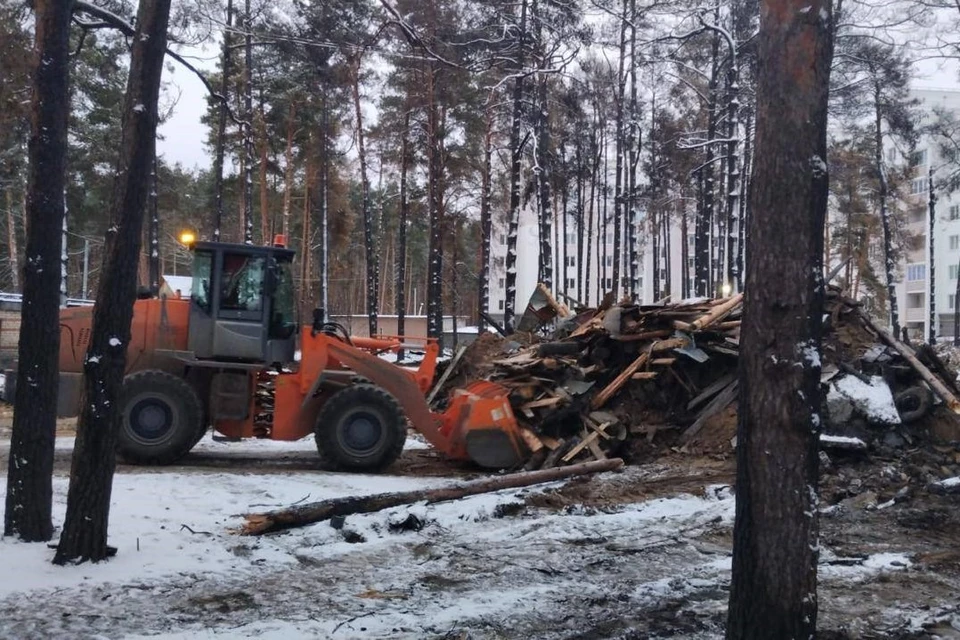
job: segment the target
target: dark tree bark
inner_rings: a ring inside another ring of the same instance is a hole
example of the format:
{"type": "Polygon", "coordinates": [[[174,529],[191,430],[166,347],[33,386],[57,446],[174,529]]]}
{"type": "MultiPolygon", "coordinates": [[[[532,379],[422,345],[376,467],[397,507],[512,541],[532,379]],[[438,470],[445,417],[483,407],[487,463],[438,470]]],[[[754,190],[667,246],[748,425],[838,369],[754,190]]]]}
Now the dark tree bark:
{"type": "Polygon", "coordinates": [[[929,319],[928,342],[932,345],[936,345],[937,333],[935,294],[935,270],[934,251],[935,247],[936,193],[934,186],[934,174],[932,160],[928,169],[928,234],[929,245],[928,249],[929,279],[929,319]]]}
{"type": "Polygon", "coordinates": [[[244,203],[243,214],[243,227],[244,243],[253,245],[253,132],[252,128],[253,120],[252,97],[252,39],[251,0],[245,0],[244,19],[244,29],[246,34],[244,40],[244,74],[243,78],[244,92],[244,111],[243,144],[244,153],[243,182],[244,203]]]}
{"type": "Polygon", "coordinates": [[[352,72],[352,94],[355,112],[357,150],[361,176],[361,212],[363,223],[366,272],[366,307],[370,337],[377,336],[379,299],[379,263],[373,210],[370,199],[370,185],[367,173],[367,164],[360,92],[361,57],[357,55],[351,62],[352,72]]]}
{"type": "Polygon", "coordinates": [[[144,212],[147,203],[150,169],[155,151],[159,89],[166,46],[170,0],[142,0],[138,11],[137,30],[132,42],[129,78],[124,105],[124,118],[119,163],[111,204],[112,225],[108,231],[105,253],[106,258],[97,294],[90,343],[84,365],[83,393],[72,465],[65,523],[54,560],[58,564],[76,561],[99,561],[108,557],[107,528],[120,415],[117,411],[126,362],[126,351],[130,338],[144,212]]]}
{"type": "Polygon", "coordinates": [[[697,296],[713,296],[715,283],[713,265],[714,253],[710,250],[714,244],[712,240],[715,217],[715,195],[716,153],[713,142],[716,138],[718,122],[718,112],[719,38],[719,34],[714,34],[711,47],[711,74],[708,89],[708,118],[707,141],[704,164],[702,168],[703,184],[703,194],[701,212],[695,224],[695,263],[697,296]]]}
{"type": "Polygon", "coordinates": [[[60,232],[65,213],[67,130],[69,107],[69,39],[72,2],[53,0],[38,0],[34,3],[36,30],[34,57],[31,129],[28,148],[27,245],[23,292],[22,319],[18,350],[18,382],[15,395],[13,424],[8,466],[4,524],[4,535],[16,536],[25,541],[46,541],[52,537],[52,479],[58,382],[60,279],[60,232]]]}
{"type": "MultiPolygon", "coordinates": [[[[410,121],[410,112],[408,108],[404,116],[401,144],[400,171],[400,194],[398,230],[398,241],[395,272],[396,276],[395,293],[396,297],[397,331],[398,335],[403,336],[405,332],[406,294],[407,229],[409,213],[408,176],[410,161],[409,153],[410,121]]],[[[402,359],[402,352],[398,354],[398,359],[402,359]]]]}
{"type": "Polygon", "coordinates": [[[639,108],[637,90],[637,66],[636,0],[630,0],[630,90],[628,132],[628,169],[625,204],[628,211],[627,238],[627,247],[629,263],[629,292],[632,300],[636,301],[642,297],[639,281],[641,267],[640,262],[638,231],[639,224],[637,202],[637,168],[639,160],[640,138],[639,108]]]}
{"type": "Polygon", "coordinates": [[[553,209],[551,195],[552,163],[549,132],[546,77],[542,76],[539,80],[536,126],[537,141],[535,159],[536,168],[535,172],[539,203],[539,235],[540,247],[538,264],[539,268],[539,280],[549,289],[554,289],[551,240],[553,219],[553,209]]]}
{"type": "Polygon", "coordinates": [[[511,132],[510,141],[511,160],[510,177],[510,207],[508,217],[508,223],[505,284],[505,295],[503,325],[507,333],[514,331],[514,320],[516,309],[517,249],[520,208],[520,179],[522,144],[520,133],[523,109],[524,65],[524,57],[527,23],[527,0],[521,0],[520,17],[513,96],[511,132]]]}
{"type": "Polygon", "coordinates": [[[485,112],[484,155],[482,169],[480,223],[481,241],[480,264],[478,284],[479,305],[480,311],[478,322],[478,327],[481,334],[486,328],[485,316],[490,313],[490,290],[489,286],[492,226],[491,197],[492,185],[492,142],[494,109],[491,102],[497,93],[491,92],[485,112]]]}
{"type": "Polygon", "coordinates": [[[613,263],[612,268],[612,288],[615,298],[619,298],[621,281],[621,260],[623,237],[622,233],[624,200],[623,187],[624,159],[625,147],[624,130],[626,83],[626,74],[625,69],[628,25],[626,15],[629,0],[622,0],[621,7],[621,17],[616,101],[615,142],[614,215],[613,263]]]}
{"type": "Polygon", "coordinates": [[[891,216],[888,203],[889,189],[883,155],[883,122],[881,102],[882,88],[878,82],[874,87],[874,160],[878,178],[878,191],[877,195],[883,236],[883,247],[885,282],[889,300],[889,315],[893,336],[900,337],[900,328],[895,279],[896,260],[894,255],[891,222],[891,216]]]}
{"type": "Polygon", "coordinates": [[[739,418],[737,442],[737,500],[727,639],[815,638],[817,617],[818,507],[818,436],[820,429],[820,350],[824,288],[822,268],[824,225],[828,193],[826,154],[827,97],[832,53],[831,0],[762,0],[759,57],[765,62],[758,71],[756,157],[753,183],[745,302],[741,341],[739,418]]]}
{"type": "Polygon", "coordinates": [[[428,263],[427,301],[428,317],[427,333],[429,337],[440,338],[443,330],[443,286],[442,288],[444,229],[445,221],[443,195],[444,191],[443,176],[441,117],[437,97],[437,74],[435,69],[431,67],[426,70],[428,99],[427,112],[428,203],[430,232],[428,263]]]}
{"type": "Polygon", "coordinates": [[[232,27],[233,11],[233,0],[227,0],[226,14],[223,35],[223,43],[221,57],[221,81],[220,86],[221,98],[218,109],[217,134],[215,148],[213,169],[214,179],[213,205],[214,217],[213,232],[212,236],[214,241],[220,241],[223,212],[223,179],[228,96],[231,66],[231,43],[230,32],[232,27]]]}
{"type": "Polygon", "coordinates": [[[152,296],[159,296],[160,288],[160,258],[159,251],[160,225],[158,207],[158,163],[155,153],[151,165],[150,179],[149,210],[150,220],[148,238],[149,256],[148,260],[149,268],[149,287],[152,296]]]}

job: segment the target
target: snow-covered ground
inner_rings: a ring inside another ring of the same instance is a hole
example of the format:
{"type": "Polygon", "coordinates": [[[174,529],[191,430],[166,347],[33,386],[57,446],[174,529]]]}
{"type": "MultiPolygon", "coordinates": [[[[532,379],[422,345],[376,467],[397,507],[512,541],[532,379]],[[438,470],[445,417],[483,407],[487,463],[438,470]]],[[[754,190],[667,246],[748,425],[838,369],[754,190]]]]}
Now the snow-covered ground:
{"type": "MultiPolygon", "coordinates": [[[[679,494],[598,507],[573,504],[549,509],[533,498],[550,496],[562,483],[483,495],[435,505],[416,504],[347,518],[342,531],[325,522],[263,537],[243,537],[232,533],[246,513],[328,498],[442,486],[457,478],[343,474],[305,471],[248,474],[240,470],[129,469],[114,478],[110,531],[119,555],[105,564],[56,567],[50,564],[53,553],[47,546],[0,538],[0,638],[409,638],[452,637],[491,638],[561,638],[592,629],[596,638],[617,636],[617,629],[643,629],[664,615],[678,617],[678,610],[697,620],[681,638],[718,637],[730,567],[729,537],[735,502],[728,486],[710,486],[695,495],[679,494]]],[[[879,572],[908,570],[911,562],[894,548],[863,560],[826,569],[830,580],[854,583],[879,572]]],[[[197,448],[206,455],[229,449],[252,456],[265,451],[307,453],[313,441],[220,443],[208,438],[197,448]]],[[[652,471],[635,467],[598,478],[594,482],[633,480],[640,484],[652,471]]],[[[68,479],[55,477],[55,523],[62,522],[68,479]]]]}

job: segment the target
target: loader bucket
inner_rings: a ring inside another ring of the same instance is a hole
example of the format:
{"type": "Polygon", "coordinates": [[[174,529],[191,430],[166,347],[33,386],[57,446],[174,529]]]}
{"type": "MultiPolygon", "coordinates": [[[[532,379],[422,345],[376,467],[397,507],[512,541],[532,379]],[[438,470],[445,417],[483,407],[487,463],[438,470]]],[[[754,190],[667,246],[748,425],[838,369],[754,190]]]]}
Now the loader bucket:
{"type": "Polygon", "coordinates": [[[455,431],[463,434],[467,454],[470,459],[481,467],[494,469],[513,468],[525,462],[528,453],[520,435],[519,426],[514,416],[509,400],[509,391],[500,385],[486,381],[479,381],[455,392],[448,413],[457,416],[455,431]]]}

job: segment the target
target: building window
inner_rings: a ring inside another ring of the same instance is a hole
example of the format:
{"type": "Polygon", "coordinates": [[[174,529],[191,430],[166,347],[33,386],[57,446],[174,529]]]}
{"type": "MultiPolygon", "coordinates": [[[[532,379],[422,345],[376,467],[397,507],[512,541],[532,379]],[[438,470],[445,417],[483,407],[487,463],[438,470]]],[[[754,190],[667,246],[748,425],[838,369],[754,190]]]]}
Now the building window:
{"type": "Polygon", "coordinates": [[[912,264],[907,266],[907,281],[919,281],[925,279],[925,264],[912,264]]]}
{"type": "Polygon", "coordinates": [[[496,237],[498,243],[501,245],[505,244],[506,239],[504,234],[502,233],[498,233],[496,237]]]}
{"type": "Polygon", "coordinates": [[[960,219],[960,205],[952,205],[949,209],[949,219],[951,221],[960,219]]]}
{"type": "Polygon", "coordinates": [[[567,267],[571,267],[575,266],[575,256],[567,256],[565,260],[565,263],[567,267]]]}
{"type": "Polygon", "coordinates": [[[914,153],[911,158],[911,166],[917,167],[921,167],[927,165],[927,149],[922,149],[924,150],[919,150],[914,153]]]}
{"type": "Polygon", "coordinates": [[[494,266],[499,268],[503,268],[505,264],[505,257],[503,256],[499,256],[494,258],[494,266]]]}
{"type": "Polygon", "coordinates": [[[499,278],[498,281],[498,286],[501,290],[502,289],[505,287],[505,279],[503,278],[499,278]]]}
{"type": "Polygon", "coordinates": [[[955,309],[956,299],[956,295],[954,294],[949,294],[948,297],[948,309],[952,310],[955,309]]]}
{"type": "Polygon", "coordinates": [[[572,278],[567,278],[565,281],[565,287],[568,289],[573,289],[575,286],[575,280],[572,278]]]}
{"type": "Polygon", "coordinates": [[[923,178],[918,178],[911,181],[911,194],[919,194],[923,193],[927,191],[927,185],[928,181],[925,177],[923,178]]]}
{"type": "Polygon", "coordinates": [[[565,236],[565,240],[567,244],[572,244],[576,243],[577,237],[576,233],[568,232],[565,236]]]}
{"type": "Polygon", "coordinates": [[[608,278],[604,279],[604,287],[607,291],[608,290],[612,289],[612,278],[608,278]]]}
{"type": "Polygon", "coordinates": [[[950,280],[956,280],[958,273],[958,265],[949,265],[948,276],[950,280]]]}
{"type": "Polygon", "coordinates": [[[607,255],[609,256],[605,256],[604,261],[604,265],[607,266],[612,266],[613,264],[613,256],[607,255]]]}
{"type": "Polygon", "coordinates": [[[498,301],[498,309],[501,311],[505,310],[504,309],[504,299],[503,301],[502,299],[498,301]]]}
{"type": "Polygon", "coordinates": [[[890,147],[887,151],[887,160],[889,163],[893,163],[896,159],[896,150],[894,147],[890,147]]]}
{"type": "Polygon", "coordinates": [[[951,235],[949,238],[949,250],[954,251],[960,249],[960,236],[956,235],[951,235]]]}

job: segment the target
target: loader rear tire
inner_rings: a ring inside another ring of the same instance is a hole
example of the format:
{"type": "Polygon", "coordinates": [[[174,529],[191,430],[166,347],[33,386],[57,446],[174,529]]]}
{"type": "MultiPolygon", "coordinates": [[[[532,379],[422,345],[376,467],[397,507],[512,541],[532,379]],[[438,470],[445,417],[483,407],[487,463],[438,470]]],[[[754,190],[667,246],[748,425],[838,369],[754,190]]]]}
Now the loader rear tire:
{"type": "Polygon", "coordinates": [[[203,434],[201,402],[191,385],[183,379],[162,371],[149,370],[135,373],[126,377],[123,384],[120,401],[121,421],[118,442],[118,452],[121,458],[128,463],[146,465],[166,465],[177,461],[189,452],[203,434]]]}
{"type": "Polygon", "coordinates": [[[326,402],[318,414],[315,429],[315,437],[322,468],[332,471],[378,472],[389,466],[401,455],[406,438],[407,420],[397,400],[385,390],[373,384],[357,384],[339,391],[326,402]]]}

